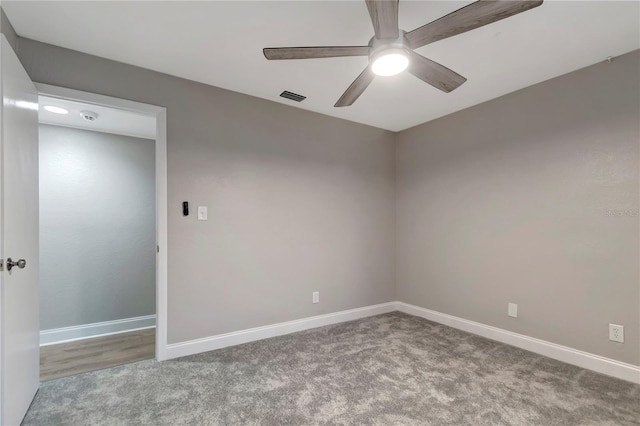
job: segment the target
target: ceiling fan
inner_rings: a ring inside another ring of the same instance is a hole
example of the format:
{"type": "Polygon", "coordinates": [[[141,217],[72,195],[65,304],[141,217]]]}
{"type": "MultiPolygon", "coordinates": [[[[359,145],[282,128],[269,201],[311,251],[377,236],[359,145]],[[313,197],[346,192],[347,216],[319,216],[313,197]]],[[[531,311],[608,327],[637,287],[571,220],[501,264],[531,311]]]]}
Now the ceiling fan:
{"type": "Polygon", "coordinates": [[[447,93],[455,89],[465,82],[466,78],[446,67],[413,51],[425,45],[466,32],[534,8],[542,4],[544,0],[479,0],[434,21],[408,32],[398,28],[398,0],[365,0],[375,33],[366,46],[330,46],[263,48],[263,54],[269,60],[304,59],[355,56],[369,56],[369,65],[354,81],[340,98],[334,106],[339,107],[349,106],[354,103],[376,76],[389,76],[397,74],[407,69],[410,73],[431,85],[447,93]]]}

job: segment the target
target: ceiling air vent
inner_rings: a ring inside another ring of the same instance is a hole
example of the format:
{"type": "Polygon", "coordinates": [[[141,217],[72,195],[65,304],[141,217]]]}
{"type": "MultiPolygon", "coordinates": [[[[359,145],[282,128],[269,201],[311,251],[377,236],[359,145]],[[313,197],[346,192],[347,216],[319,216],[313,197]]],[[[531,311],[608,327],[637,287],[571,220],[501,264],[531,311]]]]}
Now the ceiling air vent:
{"type": "Polygon", "coordinates": [[[280,97],[281,97],[292,100],[298,102],[300,102],[307,98],[306,97],[306,96],[301,95],[291,92],[287,91],[283,91],[280,95],[280,97]]]}

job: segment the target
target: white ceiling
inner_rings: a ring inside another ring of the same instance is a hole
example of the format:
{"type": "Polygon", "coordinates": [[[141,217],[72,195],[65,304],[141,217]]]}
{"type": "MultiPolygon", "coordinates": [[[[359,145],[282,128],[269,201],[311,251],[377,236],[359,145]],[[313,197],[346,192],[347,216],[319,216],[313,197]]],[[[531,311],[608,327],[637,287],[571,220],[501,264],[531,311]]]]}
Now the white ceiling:
{"type": "MultiPolygon", "coordinates": [[[[547,1],[540,7],[472,31],[417,49],[419,53],[441,63],[468,78],[467,82],[452,93],[444,94],[407,73],[391,77],[378,77],[352,107],[333,108],[335,102],[367,64],[367,57],[280,61],[267,61],[260,50],[264,47],[331,45],[366,45],[373,32],[364,0],[354,1],[298,1],[174,2],[3,1],[3,7],[18,33],[22,36],[317,112],[390,130],[398,131],[601,61],[640,48],[640,4],[635,1],[547,1]],[[301,104],[278,97],[284,89],[308,96],[301,104]]],[[[466,1],[410,1],[400,0],[399,26],[407,32],[472,2],[466,1]]]]}
{"type": "Polygon", "coordinates": [[[41,123],[123,135],[151,139],[155,139],[156,127],[155,117],[118,109],[43,96],[39,96],[39,122],[41,123]],[[90,111],[96,113],[99,117],[94,121],[86,121],[80,116],[80,111],[90,111]],[[67,110],[69,114],[58,114],[47,111],[43,106],[54,106],[61,107],[67,110]]]}

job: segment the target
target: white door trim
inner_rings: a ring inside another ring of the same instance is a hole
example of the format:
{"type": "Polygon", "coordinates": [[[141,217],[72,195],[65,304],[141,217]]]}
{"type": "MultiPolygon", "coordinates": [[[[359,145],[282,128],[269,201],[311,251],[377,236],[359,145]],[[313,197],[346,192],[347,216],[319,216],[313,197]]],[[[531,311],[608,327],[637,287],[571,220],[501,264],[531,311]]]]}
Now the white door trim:
{"type": "Polygon", "coordinates": [[[34,83],[40,95],[76,101],[120,109],[156,117],[156,141],[155,145],[156,165],[156,239],[159,250],[157,254],[156,293],[156,360],[160,361],[167,359],[167,288],[168,267],[167,246],[168,242],[167,219],[168,208],[167,203],[167,123],[166,108],[158,106],[71,89],[38,83],[34,83]]]}

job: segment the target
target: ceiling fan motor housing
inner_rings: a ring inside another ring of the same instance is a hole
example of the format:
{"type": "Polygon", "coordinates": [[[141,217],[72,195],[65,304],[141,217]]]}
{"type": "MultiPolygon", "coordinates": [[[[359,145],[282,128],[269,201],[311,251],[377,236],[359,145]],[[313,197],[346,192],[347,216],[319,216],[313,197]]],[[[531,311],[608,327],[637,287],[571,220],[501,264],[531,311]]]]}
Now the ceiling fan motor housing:
{"type": "Polygon", "coordinates": [[[369,57],[370,62],[372,62],[380,56],[384,54],[392,53],[391,50],[396,50],[404,53],[408,56],[410,54],[411,50],[410,44],[405,36],[405,31],[399,29],[400,35],[397,39],[378,39],[374,37],[370,39],[369,44],[370,48],[369,57]]]}

